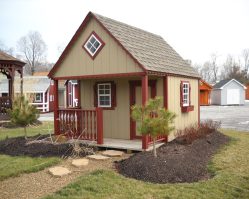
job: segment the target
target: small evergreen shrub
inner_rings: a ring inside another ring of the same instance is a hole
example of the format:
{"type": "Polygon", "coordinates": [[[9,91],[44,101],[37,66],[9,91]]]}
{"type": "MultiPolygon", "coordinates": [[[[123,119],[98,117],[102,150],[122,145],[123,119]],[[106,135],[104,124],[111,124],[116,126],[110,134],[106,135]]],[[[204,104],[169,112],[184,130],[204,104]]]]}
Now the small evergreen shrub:
{"type": "Polygon", "coordinates": [[[27,133],[26,128],[27,126],[36,122],[38,117],[39,117],[39,112],[36,108],[35,106],[29,104],[29,102],[22,96],[16,98],[13,103],[12,109],[8,110],[11,120],[12,123],[20,126],[24,128],[25,138],[27,138],[27,133]]]}

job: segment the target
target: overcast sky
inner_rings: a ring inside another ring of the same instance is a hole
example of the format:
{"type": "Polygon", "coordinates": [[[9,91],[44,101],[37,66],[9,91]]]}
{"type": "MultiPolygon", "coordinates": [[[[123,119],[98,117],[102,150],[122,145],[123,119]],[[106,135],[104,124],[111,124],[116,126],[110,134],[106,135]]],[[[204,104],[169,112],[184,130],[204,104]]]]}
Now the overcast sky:
{"type": "Polygon", "coordinates": [[[114,0],[18,0],[0,0],[0,41],[8,47],[12,47],[16,48],[16,43],[20,37],[25,35],[31,30],[40,32],[48,48],[47,57],[48,61],[52,62],[56,62],[60,54],[58,48],[66,45],[82,22],[89,11],[92,11],[97,13],[157,34],[162,36],[184,59],[190,59],[194,63],[202,63],[210,58],[211,53],[218,53],[221,61],[227,54],[231,54],[236,57],[241,54],[242,49],[249,48],[249,0],[124,0],[122,1],[114,0]]]}

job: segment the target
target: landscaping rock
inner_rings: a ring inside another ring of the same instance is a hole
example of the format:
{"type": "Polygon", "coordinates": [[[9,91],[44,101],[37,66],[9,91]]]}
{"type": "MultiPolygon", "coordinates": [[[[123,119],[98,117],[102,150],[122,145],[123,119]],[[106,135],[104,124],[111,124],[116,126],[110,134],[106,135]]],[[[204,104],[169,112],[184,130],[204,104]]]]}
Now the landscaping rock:
{"type": "Polygon", "coordinates": [[[76,159],[72,161],[72,165],[76,167],[87,166],[89,164],[89,160],[85,158],[81,158],[83,159],[76,159]]]}
{"type": "Polygon", "coordinates": [[[69,169],[63,167],[57,166],[55,167],[49,168],[49,172],[52,176],[57,177],[61,177],[67,175],[71,173],[71,171],[69,171],[69,169]]]}
{"type": "Polygon", "coordinates": [[[125,152],[114,150],[107,150],[103,152],[102,151],[102,155],[108,156],[111,157],[121,157],[124,153],[125,152]]]}
{"type": "Polygon", "coordinates": [[[109,159],[109,157],[101,155],[91,155],[86,157],[88,157],[88,158],[96,160],[105,160],[109,159]]]}

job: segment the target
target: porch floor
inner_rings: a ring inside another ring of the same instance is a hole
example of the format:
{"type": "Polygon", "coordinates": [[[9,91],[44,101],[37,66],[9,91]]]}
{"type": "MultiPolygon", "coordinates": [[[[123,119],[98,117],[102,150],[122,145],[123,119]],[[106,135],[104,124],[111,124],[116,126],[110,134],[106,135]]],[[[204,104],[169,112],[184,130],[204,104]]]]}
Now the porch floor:
{"type": "MultiPolygon", "coordinates": [[[[143,151],[142,146],[142,141],[137,139],[138,140],[128,140],[120,139],[104,138],[104,143],[100,145],[95,142],[93,142],[91,143],[95,146],[107,148],[118,149],[126,150],[139,151],[143,151]]],[[[161,142],[156,144],[156,148],[157,148],[163,145],[164,143],[165,142],[161,142]]],[[[151,144],[148,149],[145,151],[150,151],[154,148],[153,147],[151,144]]]]}

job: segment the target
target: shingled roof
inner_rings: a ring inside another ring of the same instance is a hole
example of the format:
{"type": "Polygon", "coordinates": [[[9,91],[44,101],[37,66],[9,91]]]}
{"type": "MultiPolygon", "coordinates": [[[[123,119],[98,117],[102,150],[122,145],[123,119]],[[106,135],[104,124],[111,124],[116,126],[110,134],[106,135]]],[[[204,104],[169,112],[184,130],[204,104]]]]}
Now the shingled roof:
{"type": "Polygon", "coordinates": [[[97,14],[93,13],[93,14],[103,25],[134,57],[146,70],[153,71],[184,75],[189,76],[196,77],[200,77],[196,71],[160,36],[140,29],[97,14]]]}
{"type": "Polygon", "coordinates": [[[19,62],[25,64],[24,62],[6,53],[0,50],[0,61],[10,61],[19,62]]]}
{"type": "Polygon", "coordinates": [[[85,27],[89,20],[92,18],[96,19],[110,35],[114,37],[123,47],[145,70],[155,72],[162,72],[164,73],[181,75],[198,78],[201,78],[196,71],[160,36],[143,30],[109,18],[90,12],[89,12],[85,19],[66,48],[65,50],[55,65],[50,72],[49,75],[51,77],[53,73],[61,62],[80,33],[85,27]]]}
{"type": "Polygon", "coordinates": [[[246,88],[244,85],[237,80],[235,79],[224,79],[226,80],[222,80],[214,85],[213,88],[214,89],[221,89],[227,84],[231,81],[233,81],[240,85],[244,88],[246,88]]]}

